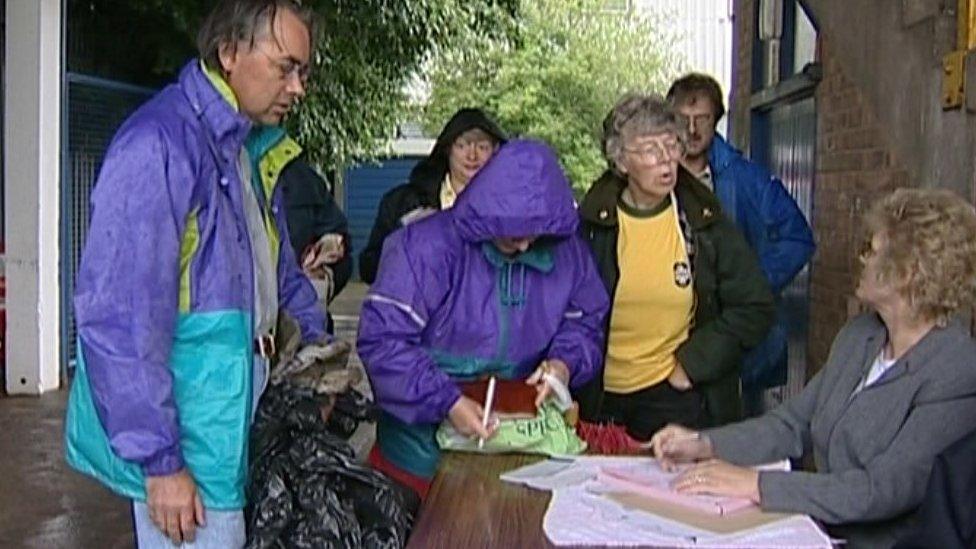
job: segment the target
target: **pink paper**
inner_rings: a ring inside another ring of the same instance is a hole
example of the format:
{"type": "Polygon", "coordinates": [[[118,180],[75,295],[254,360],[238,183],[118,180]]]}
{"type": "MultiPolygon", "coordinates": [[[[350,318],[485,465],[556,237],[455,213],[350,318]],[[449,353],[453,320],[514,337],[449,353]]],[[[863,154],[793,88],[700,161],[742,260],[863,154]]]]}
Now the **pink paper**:
{"type": "Polygon", "coordinates": [[[607,487],[641,495],[658,500],[717,515],[726,515],[750,508],[758,508],[748,498],[741,498],[686,494],[679,493],[671,488],[671,481],[678,475],[665,473],[656,467],[646,466],[640,468],[630,467],[623,468],[601,467],[597,479],[607,487]]]}

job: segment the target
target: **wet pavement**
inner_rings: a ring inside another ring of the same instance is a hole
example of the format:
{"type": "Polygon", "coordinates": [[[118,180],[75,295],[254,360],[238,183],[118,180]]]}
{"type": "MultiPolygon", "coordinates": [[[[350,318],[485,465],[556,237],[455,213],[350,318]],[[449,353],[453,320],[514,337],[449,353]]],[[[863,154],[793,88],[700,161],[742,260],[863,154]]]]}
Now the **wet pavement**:
{"type": "MultiPolygon", "coordinates": [[[[29,548],[75,548],[110,549],[134,547],[128,502],[103,488],[98,483],[70,469],[64,460],[63,423],[68,391],[61,390],[38,397],[0,397],[0,549],[29,548]]],[[[366,286],[353,283],[338,297],[332,306],[338,337],[354,341],[359,307],[366,286]]],[[[369,448],[373,435],[372,428],[364,427],[354,436],[353,445],[361,452],[369,448]]]]}
{"type": "Polygon", "coordinates": [[[62,424],[68,392],[63,390],[36,397],[0,397],[0,489],[0,548],[124,548],[133,546],[130,511],[126,501],[69,468],[64,459],[62,424]]]}

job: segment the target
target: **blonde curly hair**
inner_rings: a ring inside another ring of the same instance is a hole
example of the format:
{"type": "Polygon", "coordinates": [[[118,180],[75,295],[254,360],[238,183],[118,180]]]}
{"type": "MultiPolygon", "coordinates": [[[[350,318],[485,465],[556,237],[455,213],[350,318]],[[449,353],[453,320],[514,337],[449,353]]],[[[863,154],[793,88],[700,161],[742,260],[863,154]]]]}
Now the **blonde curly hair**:
{"type": "Polygon", "coordinates": [[[956,193],[938,189],[898,189],[871,208],[865,216],[866,242],[869,247],[873,235],[882,235],[886,244],[878,253],[878,280],[896,283],[896,289],[909,303],[919,317],[945,325],[951,315],[976,301],[976,209],[956,193]]]}

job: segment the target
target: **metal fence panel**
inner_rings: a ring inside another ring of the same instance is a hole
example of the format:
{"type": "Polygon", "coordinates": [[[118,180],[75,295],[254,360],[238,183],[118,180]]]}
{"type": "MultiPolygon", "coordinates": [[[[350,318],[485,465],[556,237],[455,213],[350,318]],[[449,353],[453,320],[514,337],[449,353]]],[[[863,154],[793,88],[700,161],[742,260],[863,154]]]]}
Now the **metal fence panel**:
{"type": "Polygon", "coordinates": [[[90,198],[104,155],[115,132],[124,120],[140,105],[153,94],[154,90],[69,72],[66,84],[66,105],[64,138],[62,142],[62,214],[61,221],[62,357],[65,370],[73,365],[76,351],[76,331],[72,299],[80,256],[84,246],[90,220],[90,198]]]}

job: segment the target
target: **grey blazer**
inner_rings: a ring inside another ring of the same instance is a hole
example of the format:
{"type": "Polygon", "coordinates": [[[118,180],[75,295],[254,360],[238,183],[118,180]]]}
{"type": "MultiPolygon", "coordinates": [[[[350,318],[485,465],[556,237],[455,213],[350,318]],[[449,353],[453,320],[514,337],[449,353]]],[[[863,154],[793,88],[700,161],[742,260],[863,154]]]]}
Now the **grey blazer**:
{"type": "Polygon", "coordinates": [[[922,501],[930,470],[938,453],[976,427],[976,343],[959,324],[933,329],[872,385],[853,396],[853,392],[887,340],[887,331],[877,315],[871,312],[851,320],[836,337],[826,365],[797,396],[763,416],[705,432],[711,440],[717,456],[735,464],[752,465],[787,458],[797,459],[811,449],[817,472],[761,472],[758,480],[764,510],[805,513],[831,526],[831,534],[848,538],[850,546],[890,547],[910,527],[913,513],[922,501]]]}

